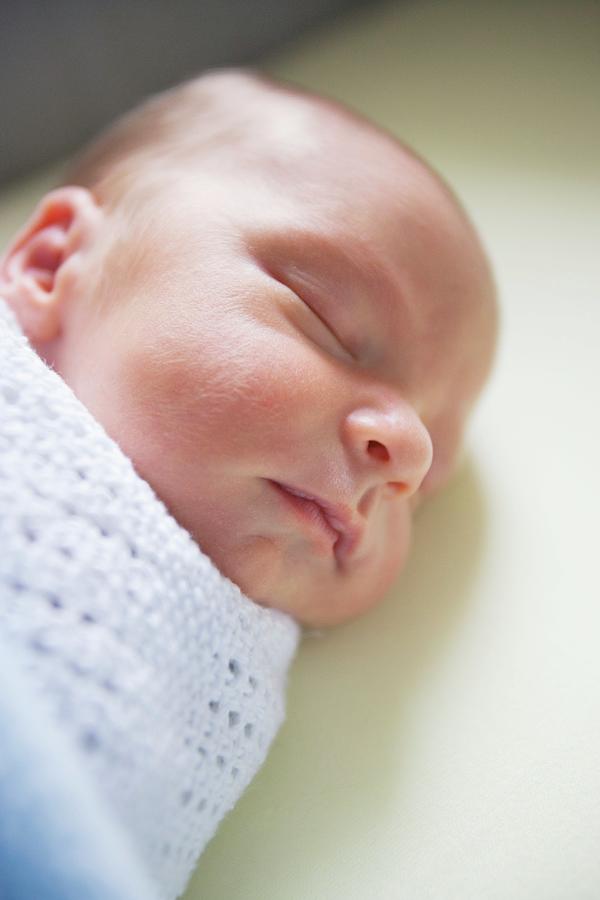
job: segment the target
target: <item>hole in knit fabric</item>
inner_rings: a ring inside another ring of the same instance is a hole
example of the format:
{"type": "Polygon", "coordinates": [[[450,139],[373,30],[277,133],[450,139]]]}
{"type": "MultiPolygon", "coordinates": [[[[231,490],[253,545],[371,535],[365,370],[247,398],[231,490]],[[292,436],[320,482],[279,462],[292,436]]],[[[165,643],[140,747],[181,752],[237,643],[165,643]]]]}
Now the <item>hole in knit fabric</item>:
{"type": "Polygon", "coordinates": [[[38,636],[32,639],[31,644],[32,648],[37,652],[43,654],[51,653],[51,649],[43,639],[43,638],[38,636]]]}
{"type": "Polygon", "coordinates": [[[193,792],[188,789],[183,791],[181,795],[180,801],[182,806],[187,806],[193,797],[193,792]]]}
{"type": "Polygon", "coordinates": [[[240,666],[237,660],[233,659],[230,659],[228,664],[229,670],[237,679],[240,673],[240,666]]]}
{"type": "Polygon", "coordinates": [[[225,765],[226,761],[224,757],[222,755],[218,755],[216,760],[217,764],[217,765],[221,770],[225,765]]]}
{"type": "Polygon", "coordinates": [[[88,671],[85,667],[80,661],[76,660],[71,660],[68,664],[70,670],[76,675],[81,677],[87,675],[88,671]]]}
{"type": "Polygon", "coordinates": [[[229,727],[233,727],[239,722],[240,716],[239,712],[234,711],[230,711],[228,716],[229,722],[229,727]]]}
{"type": "Polygon", "coordinates": [[[219,710],[219,702],[212,699],[209,703],[209,707],[210,709],[213,713],[217,713],[219,710]]]}
{"type": "Polygon", "coordinates": [[[247,738],[248,738],[252,737],[254,725],[250,723],[246,723],[244,727],[244,733],[247,738]]]}
{"type": "Polygon", "coordinates": [[[100,745],[100,742],[97,734],[94,731],[91,730],[84,732],[81,738],[81,743],[84,749],[89,752],[93,752],[97,750],[100,745]]]}

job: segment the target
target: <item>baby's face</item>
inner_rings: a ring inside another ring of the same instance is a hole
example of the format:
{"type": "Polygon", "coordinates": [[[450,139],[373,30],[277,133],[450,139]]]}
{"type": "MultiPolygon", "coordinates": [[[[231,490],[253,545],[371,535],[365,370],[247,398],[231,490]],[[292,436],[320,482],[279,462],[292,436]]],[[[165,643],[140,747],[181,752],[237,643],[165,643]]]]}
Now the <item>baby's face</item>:
{"type": "MultiPolygon", "coordinates": [[[[407,559],[414,506],[448,477],[455,460],[467,414],[484,378],[489,363],[491,282],[479,245],[448,197],[419,164],[408,159],[386,139],[334,122],[329,133],[303,128],[303,147],[292,133],[284,167],[266,153],[235,161],[222,155],[174,177],[143,226],[134,223],[112,268],[98,277],[103,241],[91,247],[71,302],[66,304],[62,335],[55,353],[55,366],[169,508],[226,576],[257,602],[285,610],[307,625],[329,625],[360,614],[380,599],[407,559]]],[[[114,225],[108,216],[101,225],[108,235],[114,225]]]]}

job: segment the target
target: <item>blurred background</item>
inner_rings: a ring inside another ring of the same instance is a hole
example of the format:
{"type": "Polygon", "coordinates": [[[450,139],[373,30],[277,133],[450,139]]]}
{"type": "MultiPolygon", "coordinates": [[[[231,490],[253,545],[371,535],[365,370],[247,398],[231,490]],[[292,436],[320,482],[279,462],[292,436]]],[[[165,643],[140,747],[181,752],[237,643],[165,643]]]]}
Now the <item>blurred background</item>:
{"type": "Polygon", "coordinates": [[[290,675],[287,720],[262,771],[224,823],[200,860],[185,900],[481,900],[596,900],[600,895],[600,653],[600,579],[598,567],[600,328],[600,5],[594,0],[394,0],[386,2],[239,0],[3,3],[0,10],[0,180],[0,243],[4,244],[60,170],[61,160],[101,126],[141,97],[210,66],[249,63],[350,104],[415,146],[455,188],[482,234],[496,273],[502,308],[502,337],[494,375],[472,422],[464,465],[450,487],[419,514],[411,562],[381,607],[363,619],[305,640],[290,675]]]}
{"type": "Polygon", "coordinates": [[[208,67],[256,63],[265,53],[345,10],[365,4],[365,0],[303,0],[294,3],[277,0],[56,0],[50,4],[42,1],[3,0],[0,10],[0,119],[3,123],[0,162],[0,181],[21,174],[36,166],[70,152],[108,122],[147,95],[189,77],[208,67]]]}

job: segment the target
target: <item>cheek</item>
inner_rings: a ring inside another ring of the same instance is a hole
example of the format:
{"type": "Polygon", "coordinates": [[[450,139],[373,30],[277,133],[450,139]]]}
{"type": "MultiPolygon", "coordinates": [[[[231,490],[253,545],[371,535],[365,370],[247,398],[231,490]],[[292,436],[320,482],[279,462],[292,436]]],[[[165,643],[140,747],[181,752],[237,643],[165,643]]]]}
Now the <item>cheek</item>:
{"type": "Polygon", "coordinates": [[[121,408],[129,407],[131,423],[139,422],[156,441],[168,440],[171,452],[175,449],[185,458],[213,457],[220,453],[222,460],[242,458],[252,451],[271,454],[290,449],[290,440],[294,433],[300,435],[313,419],[317,397],[323,398],[323,373],[318,370],[318,363],[299,341],[266,327],[228,332],[227,337],[214,331],[197,342],[171,336],[153,346],[135,345],[123,357],[118,378],[121,408]]]}

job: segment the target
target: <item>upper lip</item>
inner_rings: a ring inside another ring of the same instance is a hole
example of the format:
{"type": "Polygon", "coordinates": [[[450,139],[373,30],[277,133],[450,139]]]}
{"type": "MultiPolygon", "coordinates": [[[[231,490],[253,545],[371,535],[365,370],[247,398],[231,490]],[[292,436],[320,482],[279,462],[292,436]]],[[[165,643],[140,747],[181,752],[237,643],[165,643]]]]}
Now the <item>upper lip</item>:
{"type": "Polygon", "coordinates": [[[365,527],[362,522],[357,521],[356,517],[349,505],[329,501],[311,491],[281,482],[276,482],[283,488],[293,494],[315,502],[320,508],[329,525],[337,532],[339,536],[334,545],[334,551],[338,561],[343,561],[349,557],[360,544],[364,535],[365,527]]]}

